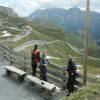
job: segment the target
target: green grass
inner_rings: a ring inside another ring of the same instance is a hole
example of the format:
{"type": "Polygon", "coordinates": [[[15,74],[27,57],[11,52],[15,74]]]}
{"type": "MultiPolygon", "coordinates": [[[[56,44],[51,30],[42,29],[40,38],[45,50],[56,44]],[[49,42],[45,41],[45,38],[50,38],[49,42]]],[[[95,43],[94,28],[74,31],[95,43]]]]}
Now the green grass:
{"type": "MultiPolygon", "coordinates": [[[[69,34],[66,35],[66,40],[64,41],[67,41],[69,43],[74,47],[76,47],[80,49],[80,52],[81,50],[84,54],[84,43],[85,43],[84,39],[84,35],[78,35],[74,34],[76,35],[72,34],[67,35],[69,34]]],[[[90,37],[89,40],[89,45],[88,43],[89,49],[89,55],[95,57],[100,58],[100,47],[96,45],[92,39],[90,37]]]]}
{"type": "Polygon", "coordinates": [[[58,26],[54,24],[49,22],[49,21],[44,24],[41,24],[41,22],[37,21],[35,22],[34,22],[31,24],[32,28],[33,28],[39,32],[44,34],[48,36],[49,38],[53,38],[63,40],[65,40],[65,34],[62,30],[62,28],[61,30],[59,26],[58,28],[58,26]],[[48,26],[49,26],[49,27],[48,28],[48,26]]]}
{"type": "Polygon", "coordinates": [[[19,17],[8,17],[8,23],[5,25],[15,27],[19,27],[19,24],[24,24],[22,25],[28,24],[27,20],[24,19],[19,17]]]}
{"type": "Polygon", "coordinates": [[[70,94],[72,95],[68,97],[64,97],[64,98],[60,100],[100,100],[100,83],[94,83],[96,84],[91,84],[86,86],[86,87],[81,88],[83,89],[79,89],[76,93],[70,94]]]}
{"type": "MultiPolygon", "coordinates": [[[[11,19],[10,17],[9,21],[11,21],[12,25],[16,23],[16,26],[19,22],[20,24],[20,19],[22,23],[26,23],[26,22],[30,24],[30,25],[33,29],[32,34],[28,35],[30,36],[25,37],[22,39],[16,42],[4,42],[3,44],[7,46],[8,46],[13,49],[14,48],[21,45],[26,42],[29,41],[35,40],[48,41],[46,42],[50,41],[59,40],[64,41],[69,43],[73,46],[78,48],[84,52],[83,50],[84,46],[84,36],[69,34],[66,33],[66,35],[59,27],[49,24],[47,21],[46,24],[41,24],[41,22],[33,22],[35,23],[25,21],[18,18],[13,18],[11,19]]],[[[56,57],[61,59],[60,60],[56,60],[52,59],[51,60],[53,63],[58,64],[62,66],[67,66],[67,56],[70,54],[74,56],[77,63],[82,65],[83,67],[84,63],[84,56],[79,54],[72,50],[69,46],[62,42],[56,42],[56,43],[40,46],[40,50],[47,49],[49,57],[50,56],[56,57]]],[[[95,60],[89,60],[88,67],[88,72],[91,73],[99,74],[100,72],[100,62],[95,60]]],[[[92,41],[88,43],[90,44],[89,47],[90,49],[89,54],[95,57],[100,57],[100,51],[99,53],[100,47],[97,47],[93,41],[91,40],[92,41]]],[[[24,51],[23,49],[23,52],[27,52],[30,56],[30,52],[33,48],[33,46],[32,46],[28,48],[27,47],[24,51]]]]}
{"type": "MultiPolygon", "coordinates": [[[[47,55],[50,56],[57,57],[55,58],[60,58],[60,60],[56,60],[52,59],[50,60],[55,64],[57,64],[63,66],[67,66],[67,61],[68,63],[67,58],[67,56],[70,54],[74,56],[75,57],[77,57],[75,59],[77,64],[81,64],[83,67],[84,63],[84,56],[81,55],[72,50],[69,46],[61,42],[56,42],[56,43],[40,46],[39,47],[40,51],[43,51],[41,50],[46,49],[48,53],[47,55]]],[[[100,72],[100,62],[96,60],[89,60],[88,65],[88,73],[97,74],[99,74],[100,72]]],[[[23,52],[27,52],[27,53],[30,57],[30,53],[34,46],[30,46],[32,47],[27,48],[24,50],[23,51],[23,52]]],[[[82,68],[79,69],[83,72],[82,68]]]]}
{"type": "MultiPolygon", "coordinates": [[[[53,41],[58,39],[63,40],[65,39],[65,34],[60,30],[62,29],[58,29],[54,27],[55,28],[47,28],[43,26],[40,25],[40,26],[36,23],[32,24],[31,23],[31,27],[33,28],[32,34],[28,35],[30,36],[25,37],[22,39],[16,42],[9,42],[9,44],[11,44],[13,44],[9,46],[13,48],[14,48],[28,41],[35,40],[49,41],[53,41]]],[[[6,42],[2,44],[8,45],[8,42],[7,44],[6,42]]]]}
{"type": "MultiPolygon", "coordinates": [[[[48,56],[52,56],[58,58],[60,58],[60,60],[49,59],[55,64],[57,64],[61,66],[67,66],[67,61],[68,63],[67,56],[70,54],[77,58],[75,58],[75,60],[77,64],[82,64],[80,65],[84,66],[84,56],[77,53],[69,47],[69,46],[62,42],[61,41],[64,41],[69,43],[73,46],[79,48],[83,53],[84,51],[84,34],[83,36],[71,34],[65,33],[56,25],[47,20],[37,20],[33,22],[30,22],[25,19],[17,17],[8,17],[8,23],[5,25],[20,28],[22,28],[18,25],[22,23],[24,25],[30,25],[33,29],[32,34],[16,42],[10,42],[12,41],[1,43],[4,45],[9,47],[13,49],[14,48],[21,45],[26,42],[28,41],[35,40],[47,41],[62,40],[58,42],[51,44],[39,46],[40,51],[43,51],[41,50],[46,49],[48,53],[47,54],[48,56]]],[[[100,96],[100,83],[98,83],[96,84],[88,85],[87,87],[83,87],[82,89],[77,92],[73,94],[69,97],[65,97],[61,100],[99,100],[100,96]]],[[[100,74],[100,61],[94,60],[89,60],[88,65],[88,74],[91,74],[95,75],[100,74]]],[[[93,39],[90,39],[89,44],[89,55],[100,58],[100,47],[95,44],[92,40],[93,39]]],[[[33,48],[33,46],[27,48],[24,50],[20,52],[22,53],[27,52],[27,56],[31,56],[31,51],[33,48]]],[[[9,30],[8,28],[8,31],[14,34],[15,35],[20,33],[17,31],[9,30]]],[[[0,13],[2,15],[1,17],[5,19],[7,16],[6,14],[2,13],[0,13]]],[[[0,42],[1,40],[5,40],[7,39],[1,38],[0,37],[0,42]]],[[[78,68],[82,71],[80,72],[83,72],[83,68],[78,68]]],[[[29,70],[30,72],[30,67],[29,70]]],[[[22,67],[21,65],[20,67],[22,67]]]]}

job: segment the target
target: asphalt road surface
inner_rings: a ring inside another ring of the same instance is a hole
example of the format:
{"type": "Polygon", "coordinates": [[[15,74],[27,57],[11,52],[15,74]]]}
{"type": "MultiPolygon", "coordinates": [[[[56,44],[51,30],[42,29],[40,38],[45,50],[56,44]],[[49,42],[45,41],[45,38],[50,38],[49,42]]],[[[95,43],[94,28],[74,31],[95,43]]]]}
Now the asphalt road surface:
{"type": "MultiPolygon", "coordinates": [[[[11,75],[13,76],[7,76],[6,74],[6,70],[1,66],[5,66],[9,65],[9,62],[4,59],[1,54],[0,52],[0,100],[46,100],[45,95],[44,93],[43,95],[43,89],[41,89],[41,88],[37,86],[33,87],[33,84],[27,80],[25,80],[25,81],[21,83],[15,78],[14,74],[11,75]]],[[[60,98],[64,95],[63,93],[52,97],[51,100],[60,100],[60,98]]]]}
{"type": "Polygon", "coordinates": [[[41,91],[39,88],[32,88],[32,87],[29,83],[28,81],[24,81],[23,83],[19,83],[17,79],[16,81],[13,77],[8,77],[5,73],[5,69],[1,68],[3,67],[1,66],[8,65],[7,61],[4,60],[0,54],[0,100],[44,100],[46,99],[42,96],[41,91]]]}

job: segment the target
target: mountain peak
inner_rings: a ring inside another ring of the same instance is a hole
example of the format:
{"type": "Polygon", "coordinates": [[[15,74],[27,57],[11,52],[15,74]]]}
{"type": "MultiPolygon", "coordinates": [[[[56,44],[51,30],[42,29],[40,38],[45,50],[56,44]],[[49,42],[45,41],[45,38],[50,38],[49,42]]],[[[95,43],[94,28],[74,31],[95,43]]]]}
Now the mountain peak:
{"type": "MultiPolygon", "coordinates": [[[[37,11],[40,13],[35,12],[28,18],[33,20],[35,18],[43,18],[41,19],[45,18],[49,18],[53,19],[53,23],[55,23],[62,27],[65,31],[68,31],[72,33],[79,33],[79,31],[84,32],[85,30],[85,18],[86,14],[84,10],[83,12],[80,8],[77,7],[73,7],[75,8],[64,9],[60,8],[50,8],[52,9],[48,8],[50,9],[41,10],[37,11]]],[[[100,18],[100,14],[95,12],[93,12],[91,11],[90,21],[91,21],[90,31],[92,34],[93,37],[95,37],[93,38],[97,40],[97,38],[100,38],[99,32],[100,34],[100,27],[99,29],[100,23],[99,24],[100,18]]]]}
{"type": "Polygon", "coordinates": [[[70,11],[77,12],[81,12],[81,9],[78,7],[72,7],[74,8],[69,8],[70,11]]]}
{"type": "Polygon", "coordinates": [[[14,10],[8,7],[0,6],[0,13],[7,16],[12,16],[13,17],[18,16],[14,11],[14,10]]]}

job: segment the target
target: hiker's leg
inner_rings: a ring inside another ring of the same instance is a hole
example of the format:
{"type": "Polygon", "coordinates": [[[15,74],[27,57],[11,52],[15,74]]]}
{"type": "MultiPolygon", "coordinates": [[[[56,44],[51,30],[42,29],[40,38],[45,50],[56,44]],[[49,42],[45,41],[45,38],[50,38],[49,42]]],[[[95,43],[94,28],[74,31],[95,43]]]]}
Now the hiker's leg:
{"type": "Polygon", "coordinates": [[[47,81],[47,77],[45,76],[43,76],[44,81],[48,82],[47,81]]]}
{"type": "Polygon", "coordinates": [[[32,68],[33,72],[33,74],[31,75],[35,76],[36,74],[37,64],[33,64],[32,68]]]}
{"type": "Polygon", "coordinates": [[[67,84],[67,87],[68,91],[67,96],[69,96],[71,92],[70,85],[69,81],[67,84]]]}

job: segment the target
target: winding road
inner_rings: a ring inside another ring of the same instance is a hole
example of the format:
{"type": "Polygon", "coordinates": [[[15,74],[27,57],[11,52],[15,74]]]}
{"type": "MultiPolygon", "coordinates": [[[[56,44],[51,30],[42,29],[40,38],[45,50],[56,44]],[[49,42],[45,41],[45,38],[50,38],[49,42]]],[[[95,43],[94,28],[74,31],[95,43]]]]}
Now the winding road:
{"type": "MultiPolygon", "coordinates": [[[[30,26],[28,30],[24,30],[13,27],[4,26],[2,27],[8,28],[12,30],[16,30],[22,33],[19,34],[21,35],[15,35],[15,37],[14,38],[9,40],[10,41],[16,41],[20,40],[25,37],[32,33],[32,28],[30,26]]],[[[3,41],[0,41],[1,42],[5,42],[7,40],[3,41]]],[[[0,36],[0,37],[4,37],[5,36],[0,36]]],[[[14,36],[13,34],[12,36],[14,36]]]]}
{"type": "Polygon", "coordinates": [[[11,41],[16,41],[20,40],[25,37],[32,33],[32,28],[30,26],[29,30],[20,30],[24,33],[21,33],[21,35],[16,35],[14,39],[11,41]]]}
{"type": "MultiPolygon", "coordinates": [[[[80,49],[77,48],[68,43],[69,42],[59,41],[63,43],[64,43],[69,46],[72,50],[81,55],[83,55],[85,54],[81,52],[80,49]]],[[[88,59],[100,61],[100,59],[99,58],[91,57],[93,56],[88,56],[88,59]]]]}
{"type": "Polygon", "coordinates": [[[23,50],[28,47],[33,46],[35,45],[33,44],[43,45],[47,44],[51,44],[59,41],[60,40],[50,41],[51,42],[37,40],[34,40],[26,42],[19,46],[15,48],[14,47],[14,51],[18,52],[23,50]]]}

